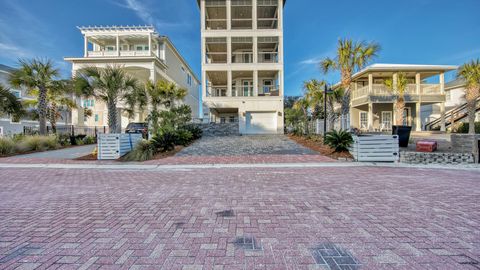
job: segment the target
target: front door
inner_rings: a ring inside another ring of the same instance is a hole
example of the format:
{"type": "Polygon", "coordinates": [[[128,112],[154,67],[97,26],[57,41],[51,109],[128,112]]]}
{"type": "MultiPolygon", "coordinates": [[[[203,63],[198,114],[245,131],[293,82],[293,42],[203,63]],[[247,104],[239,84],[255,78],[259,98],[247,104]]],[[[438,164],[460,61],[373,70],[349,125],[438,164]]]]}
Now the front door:
{"type": "Polygon", "coordinates": [[[242,81],[243,89],[243,96],[253,96],[252,90],[253,82],[252,80],[244,80],[242,81]]]}

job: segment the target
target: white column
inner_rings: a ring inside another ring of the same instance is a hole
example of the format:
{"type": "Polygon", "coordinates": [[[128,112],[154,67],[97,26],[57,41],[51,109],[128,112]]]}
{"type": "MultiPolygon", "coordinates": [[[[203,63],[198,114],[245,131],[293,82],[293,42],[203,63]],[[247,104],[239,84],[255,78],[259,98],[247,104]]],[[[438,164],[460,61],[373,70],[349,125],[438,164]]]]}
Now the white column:
{"type": "Polygon", "coordinates": [[[233,71],[229,70],[227,72],[227,96],[230,97],[232,96],[232,72],[233,71]]]}
{"type": "Polygon", "coordinates": [[[415,81],[416,83],[416,92],[418,96],[418,101],[416,104],[416,131],[422,131],[421,116],[421,104],[422,100],[421,91],[421,75],[420,73],[416,73],[415,81]]]}
{"type": "Polygon", "coordinates": [[[374,103],[370,102],[368,104],[368,129],[370,132],[374,131],[373,124],[373,104],[374,103]]]}
{"type": "Polygon", "coordinates": [[[88,57],[88,38],[85,34],[84,39],[84,57],[88,57]]]}
{"type": "Polygon", "coordinates": [[[229,37],[227,37],[227,63],[230,64],[232,63],[232,39],[229,35],[229,37]]]}
{"type": "Polygon", "coordinates": [[[421,118],[421,105],[420,101],[415,104],[416,106],[416,119],[415,117],[416,123],[415,122],[416,127],[415,131],[422,131],[421,118]]]}
{"type": "MultiPolygon", "coordinates": [[[[395,73],[393,75],[393,90],[395,94],[397,93],[397,89],[398,75],[399,74],[395,73]]],[[[393,105],[393,114],[394,124],[397,125],[396,108],[396,104],[397,102],[398,101],[394,100],[393,105]]],[[[402,123],[399,124],[402,125],[402,123]]]]}
{"type": "Polygon", "coordinates": [[[153,50],[152,45],[152,37],[150,33],[148,35],[148,42],[149,54],[151,57],[152,53],[152,48],[153,50]]]}
{"type": "Polygon", "coordinates": [[[120,41],[118,33],[116,36],[116,48],[117,56],[120,56],[120,41]]]}
{"type": "Polygon", "coordinates": [[[283,35],[282,35],[278,36],[279,47],[278,50],[278,62],[281,64],[285,63],[284,62],[284,48],[283,35]]]}
{"type": "Polygon", "coordinates": [[[258,37],[253,37],[253,63],[258,63],[258,37]]]}
{"type": "Polygon", "coordinates": [[[231,30],[231,0],[227,0],[226,3],[226,12],[227,26],[227,30],[231,30]]]}
{"type": "Polygon", "coordinates": [[[278,29],[282,30],[283,28],[283,1],[285,0],[278,0],[278,29]]]}
{"type": "Polygon", "coordinates": [[[202,70],[202,74],[201,78],[202,82],[201,81],[202,89],[202,95],[204,101],[207,96],[207,87],[206,82],[207,84],[206,71],[204,70],[202,70]]]}
{"type": "MultiPolygon", "coordinates": [[[[202,65],[205,65],[207,63],[206,60],[206,40],[203,36],[201,39],[201,57],[202,65]]],[[[163,46],[162,44],[162,48],[163,50],[163,46]]]]}
{"type": "Polygon", "coordinates": [[[257,29],[257,0],[252,0],[252,29],[255,30],[257,29]]]}
{"type": "Polygon", "coordinates": [[[149,80],[155,83],[156,81],[156,76],[155,67],[152,67],[150,70],[149,80]]]}
{"type": "Polygon", "coordinates": [[[369,95],[373,94],[373,74],[369,74],[368,77],[368,93],[369,95]]]}
{"type": "Polygon", "coordinates": [[[203,32],[206,28],[206,21],[205,23],[206,18],[205,5],[205,0],[201,0],[200,3],[201,14],[200,19],[201,17],[201,31],[203,32]]]}
{"type": "Polygon", "coordinates": [[[253,96],[256,97],[258,96],[258,70],[254,70],[253,73],[253,96]]]}
{"type": "Polygon", "coordinates": [[[284,97],[284,72],[285,71],[282,70],[278,71],[278,73],[279,78],[278,80],[279,86],[279,93],[280,97],[284,97]]]}
{"type": "MultiPolygon", "coordinates": [[[[441,117],[441,131],[445,132],[446,131],[445,114],[445,100],[443,100],[440,105],[441,117]]],[[[445,74],[442,72],[439,77],[440,88],[440,92],[443,97],[445,97],[445,74]]]]}

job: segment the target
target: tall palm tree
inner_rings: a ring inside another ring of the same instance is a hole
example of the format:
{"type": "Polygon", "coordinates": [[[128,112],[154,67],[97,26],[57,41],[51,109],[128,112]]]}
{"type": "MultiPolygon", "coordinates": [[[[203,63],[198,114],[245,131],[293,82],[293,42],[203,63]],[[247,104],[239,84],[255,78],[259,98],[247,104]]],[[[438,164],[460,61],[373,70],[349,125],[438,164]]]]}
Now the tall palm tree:
{"type": "Polygon", "coordinates": [[[465,96],[467,103],[468,116],[469,126],[469,134],[475,134],[475,120],[477,99],[480,97],[480,59],[477,59],[463,65],[458,69],[457,77],[466,80],[465,96]]]}
{"type": "MultiPolygon", "coordinates": [[[[73,92],[73,86],[70,80],[59,80],[54,83],[51,88],[48,89],[47,94],[47,118],[52,128],[53,133],[56,133],[57,127],[57,120],[62,118],[61,111],[65,111],[70,110],[77,107],[75,101],[70,96],[73,92]]],[[[38,108],[38,102],[39,90],[33,90],[29,93],[33,96],[38,98],[37,99],[24,101],[25,106],[34,108],[38,108]]],[[[33,110],[33,118],[39,118],[38,110],[33,110]]]]}
{"type": "Polygon", "coordinates": [[[1,84],[0,85],[0,115],[5,114],[7,114],[11,115],[15,118],[19,118],[23,113],[23,107],[21,102],[8,88],[1,84]]]}
{"type": "Polygon", "coordinates": [[[396,82],[392,77],[384,81],[385,86],[392,91],[395,97],[395,111],[396,125],[401,126],[403,125],[404,121],[405,99],[405,94],[408,83],[407,75],[403,73],[399,73],[397,77],[396,82]]]}
{"type": "Polygon", "coordinates": [[[78,93],[87,97],[93,97],[103,101],[107,105],[108,115],[108,124],[110,132],[119,132],[117,105],[123,102],[127,107],[127,111],[131,117],[136,108],[145,106],[145,97],[143,88],[139,84],[137,79],[131,76],[120,66],[109,65],[104,68],[88,67],[81,70],[76,74],[75,83],[75,87],[78,93]]]}
{"type": "Polygon", "coordinates": [[[312,111],[312,115],[317,116],[318,116],[318,114],[317,110],[323,106],[324,100],[324,87],[326,83],[325,81],[320,81],[315,79],[311,79],[311,80],[304,82],[304,86],[303,87],[305,92],[305,96],[308,102],[309,102],[309,106],[312,111]]]}
{"type": "Polygon", "coordinates": [[[54,66],[52,60],[46,60],[35,59],[31,60],[20,60],[19,63],[20,67],[11,74],[10,79],[10,84],[14,87],[24,87],[30,90],[38,90],[38,103],[39,129],[40,135],[46,135],[47,131],[46,129],[47,113],[47,95],[48,89],[52,87],[55,83],[56,79],[59,75],[59,71],[54,66]]]}
{"type": "Polygon", "coordinates": [[[364,67],[374,58],[375,58],[380,50],[380,45],[374,42],[368,43],[362,41],[358,42],[350,39],[340,39],[338,42],[336,56],[333,58],[326,58],[320,62],[320,67],[324,74],[334,70],[341,72],[341,85],[344,90],[344,96],[342,100],[342,115],[345,119],[349,115],[350,105],[350,91],[353,74],[364,67]]]}

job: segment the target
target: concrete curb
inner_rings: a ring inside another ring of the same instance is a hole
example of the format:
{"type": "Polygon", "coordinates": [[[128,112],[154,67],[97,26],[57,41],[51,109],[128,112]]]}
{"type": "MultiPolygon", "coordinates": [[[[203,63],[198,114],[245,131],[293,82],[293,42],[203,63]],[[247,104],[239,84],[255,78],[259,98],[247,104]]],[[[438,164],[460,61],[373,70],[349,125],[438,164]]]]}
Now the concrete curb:
{"type": "Polygon", "coordinates": [[[360,167],[400,168],[428,169],[449,170],[463,170],[480,172],[480,165],[475,164],[459,166],[460,165],[416,165],[397,163],[394,164],[390,163],[329,163],[271,163],[249,164],[190,164],[168,165],[155,165],[125,164],[120,165],[112,164],[111,165],[105,164],[16,164],[0,163],[0,168],[36,169],[85,169],[108,170],[122,170],[129,171],[142,170],[155,171],[178,170],[214,169],[267,168],[276,168],[280,169],[285,168],[295,169],[312,168],[337,168],[360,167]]]}

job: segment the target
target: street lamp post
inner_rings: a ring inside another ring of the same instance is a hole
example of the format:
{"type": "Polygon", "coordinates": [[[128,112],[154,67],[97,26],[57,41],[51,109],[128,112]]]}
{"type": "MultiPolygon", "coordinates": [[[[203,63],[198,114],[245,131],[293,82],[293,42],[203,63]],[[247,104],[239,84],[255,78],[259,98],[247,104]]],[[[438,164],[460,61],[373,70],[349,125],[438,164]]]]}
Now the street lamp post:
{"type": "Polygon", "coordinates": [[[327,83],[325,83],[324,88],[324,131],[323,138],[325,142],[326,137],[327,127],[327,94],[333,93],[332,92],[331,88],[330,90],[327,83]]]}

